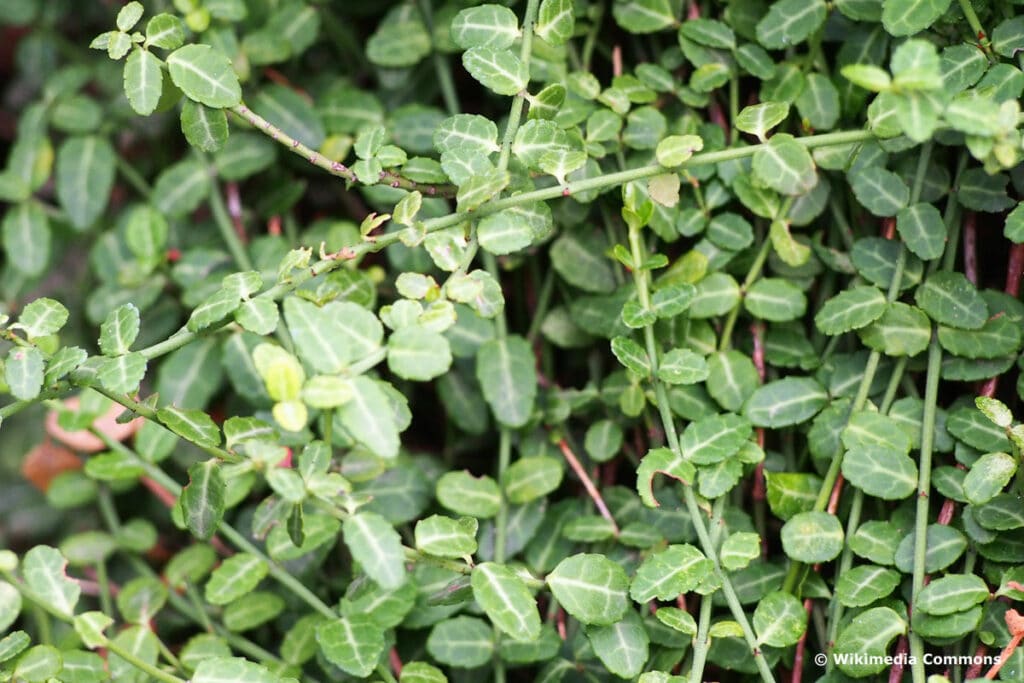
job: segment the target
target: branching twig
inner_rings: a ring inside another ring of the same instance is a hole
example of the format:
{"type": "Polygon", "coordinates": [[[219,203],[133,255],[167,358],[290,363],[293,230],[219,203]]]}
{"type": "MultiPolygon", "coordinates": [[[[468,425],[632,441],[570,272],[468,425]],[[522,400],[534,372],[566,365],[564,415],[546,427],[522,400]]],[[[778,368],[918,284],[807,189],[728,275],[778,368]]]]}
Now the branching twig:
{"type": "Polygon", "coordinates": [[[570,466],[580,479],[584,487],[600,513],[605,519],[611,523],[616,537],[618,536],[620,530],[598,490],[582,465],[567,443],[565,439],[561,439],[559,443],[560,449],[570,466]]]}

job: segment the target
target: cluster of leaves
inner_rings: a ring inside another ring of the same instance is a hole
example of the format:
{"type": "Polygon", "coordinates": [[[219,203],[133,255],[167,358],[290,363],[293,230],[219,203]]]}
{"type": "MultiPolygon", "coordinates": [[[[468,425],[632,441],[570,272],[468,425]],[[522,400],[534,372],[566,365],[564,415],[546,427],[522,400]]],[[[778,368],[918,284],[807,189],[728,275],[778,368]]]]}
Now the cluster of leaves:
{"type": "Polygon", "coordinates": [[[729,0],[558,0],[328,3],[305,0],[181,0],[123,4],[4,0],[0,20],[16,44],[5,96],[18,116],[0,180],[2,232],[3,443],[8,454],[0,515],[0,680],[204,683],[353,679],[432,683],[454,680],[764,680],[890,680],[906,666],[915,682],[1024,677],[1024,624],[1013,603],[1024,600],[1024,430],[1010,412],[1024,394],[1021,274],[1024,270],[1024,148],[1019,130],[1024,20],[1011,0],[729,0]],[[926,655],[959,657],[955,666],[931,666],[926,655]]]}

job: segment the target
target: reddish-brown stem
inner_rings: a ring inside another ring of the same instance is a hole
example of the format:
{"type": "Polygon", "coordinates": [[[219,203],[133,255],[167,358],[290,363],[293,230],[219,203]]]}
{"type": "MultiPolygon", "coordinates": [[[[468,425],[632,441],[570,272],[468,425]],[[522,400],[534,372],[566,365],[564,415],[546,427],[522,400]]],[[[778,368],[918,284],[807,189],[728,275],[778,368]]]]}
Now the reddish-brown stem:
{"type": "Polygon", "coordinates": [[[1024,633],[1017,633],[1000,653],[999,661],[993,665],[991,669],[986,673],[985,678],[989,680],[994,680],[996,676],[1003,666],[1009,659],[1024,637],[1024,633]]]}
{"type": "Polygon", "coordinates": [[[977,237],[976,214],[970,211],[964,213],[963,228],[964,273],[967,279],[973,284],[978,285],[977,256],[977,237]]]}
{"type": "Polygon", "coordinates": [[[623,73],[622,49],[620,45],[614,45],[612,52],[612,61],[613,77],[620,77],[623,73]]]}
{"type": "Polygon", "coordinates": [[[1024,243],[1019,244],[1015,244],[1011,247],[1008,262],[1005,287],[1004,291],[1015,298],[1019,296],[1022,276],[1024,276],[1024,243]]]}
{"type": "Polygon", "coordinates": [[[610,522],[613,528],[615,537],[619,535],[619,528],[606,505],[601,495],[583,466],[573,452],[566,441],[563,438],[559,443],[560,449],[570,466],[580,479],[584,487],[600,513],[604,518],[610,522]]]}
{"type": "Polygon", "coordinates": [[[827,508],[827,512],[834,515],[838,507],[844,482],[844,476],[840,473],[837,478],[830,497],[827,508]]]}
{"type": "Polygon", "coordinates": [[[237,182],[228,182],[225,186],[227,210],[236,233],[243,242],[247,241],[247,237],[242,217],[242,206],[240,196],[239,187],[237,182]]]}
{"type": "MultiPolygon", "coordinates": [[[[796,646],[793,668],[790,680],[790,683],[801,683],[804,660],[806,649],[807,630],[805,629],[796,646]]],[[[808,620],[809,620],[812,607],[812,599],[806,598],[803,605],[808,620]]]]}
{"type": "Polygon", "coordinates": [[[565,641],[567,637],[566,620],[566,614],[563,608],[559,607],[556,613],[556,629],[561,640],[565,641]]]}
{"type": "Polygon", "coordinates": [[[883,237],[886,239],[891,240],[895,238],[896,230],[896,220],[890,217],[883,219],[883,237]]]}
{"type": "Polygon", "coordinates": [[[980,675],[984,660],[987,653],[987,646],[980,643],[974,654],[973,662],[967,670],[965,674],[965,680],[968,680],[980,677],[980,675]]]}
{"type": "Polygon", "coordinates": [[[946,499],[941,507],[936,520],[937,524],[945,526],[950,524],[955,512],[955,502],[951,499],[946,499]]]}
{"type": "Polygon", "coordinates": [[[899,683],[903,680],[904,664],[908,650],[908,640],[906,636],[900,636],[895,652],[894,661],[888,679],[889,683],[899,683]]]}
{"type": "Polygon", "coordinates": [[[395,676],[401,676],[403,665],[396,648],[392,647],[389,653],[389,658],[390,666],[395,676]]]}

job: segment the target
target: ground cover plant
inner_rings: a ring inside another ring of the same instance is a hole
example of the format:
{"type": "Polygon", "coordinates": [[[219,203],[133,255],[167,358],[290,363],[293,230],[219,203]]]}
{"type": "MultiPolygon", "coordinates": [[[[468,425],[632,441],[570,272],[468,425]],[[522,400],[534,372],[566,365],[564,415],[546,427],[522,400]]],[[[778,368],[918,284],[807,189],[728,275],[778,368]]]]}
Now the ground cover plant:
{"type": "Polygon", "coordinates": [[[0,409],[0,680],[199,683],[354,680],[417,683],[452,681],[951,681],[1024,679],[1024,501],[1020,281],[1024,268],[1020,110],[1024,16],[1015,0],[577,0],[441,1],[170,0],[141,3],[6,0],[0,4],[2,89],[3,403],[0,409]]]}

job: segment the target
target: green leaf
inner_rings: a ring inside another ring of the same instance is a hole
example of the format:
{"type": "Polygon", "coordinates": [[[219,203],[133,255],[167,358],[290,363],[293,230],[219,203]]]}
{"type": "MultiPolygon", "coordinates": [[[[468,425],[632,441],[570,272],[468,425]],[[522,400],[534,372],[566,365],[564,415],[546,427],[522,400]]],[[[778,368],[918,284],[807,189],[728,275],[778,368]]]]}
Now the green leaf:
{"type": "Polygon", "coordinates": [[[618,0],[612,6],[613,16],[619,25],[631,33],[645,34],[655,32],[677,24],[677,13],[670,0],[618,0]]]}
{"type": "Polygon", "coordinates": [[[573,0],[542,0],[534,27],[535,34],[551,46],[561,46],[573,36],[575,25],[575,13],[573,0]]]}
{"type": "Polygon", "coordinates": [[[758,386],[759,382],[757,371],[750,357],[736,350],[713,353],[708,359],[709,374],[706,383],[708,392],[720,406],[729,411],[739,411],[758,386]]]}
{"type": "Polygon", "coordinates": [[[915,299],[919,307],[938,323],[961,329],[976,330],[984,325],[988,317],[988,308],[983,298],[971,282],[962,273],[939,272],[932,275],[916,290],[915,299]]]}
{"type": "Polygon", "coordinates": [[[387,396],[379,383],[365,376],[359,376],[352,380],[353,398],[339,408],[339,416],[345,429],[357,440],[377,455],[384,458],[393,458],[397,456],[400,444],[398,427],[387,396]]]}
{"type": "Polygon", "coordinates": [[[785,102],[772,102],[768,101],[746,107],[739,112],[735,124],[738,130],[755,135],[763,142],[767,132],[785,120],[789,113],[789,104],[785,102]]]}
{"type": "Polygon", "coordinates": [[[442,621],[433,628],[427,640],[426,647],[431,656],[440,663],[462,668],[473,668],[482,666],[490,661],[494,648],[493,629],[481,619],[467,616],[459,616],[452,619],[442,621]]]}
{"type": "Polygon", "coordinates": [[[703,149],[704,143],[700,137],[695,135],[684,135],[680,136],[669,136],[659,142],[656,151],[656,158],[661,165],[667,168],[675,168],[686,162],[694,153],[703,149]]]}
{"type": "Polygon", "coordinates": [[[401,538],[388,521],[376,513],[367,511],[357,513],[346,518],[343,523],[344,540],[354,559],[361,565],[368,576],[381,587],[386,589],[397,588],[406,581],[405,560],[401,538]]]}
{"type": "Polygon", "coordinates": [[[171,78],[176,86],[189,98],[213,108],[224,108],[241,104],[241,91],[238,79],[228,58],[220,51],[207,45],[193,44],[178,48],[168,56],[166,61],[171,78]]]}
{"type": "Polygon", "coordinates": [[[285,320],[294,339],[298,355],[315,369],[325,373],[336,373],[346,368],[349,364],[369,356],[380,348],[383,336],[383,327],[375,315],[357,304],[347,301],[333,301],[321,307],[297,297],[289,297],[284,300],[283,308],[285,320]]]}
{"type": "Polygon", "coordinates": [[[762,184],[782,194],[797,195],[810,191],[818,181],[813,160],[805,147],[801,145],[791,135],[779,133],[773,136],[768,143],[757,150],[752,159],[752,167],[755,175],[762,184]]]}
{"type": "Polygon", "coordinates": [[[890,607],[877,607],[865,611],[856,616],[840,633],[836,642],[833,656],[842,672],[855,677],[864,677],[879,673],[887,668],[885,660],[889,647],[893,640],[907,631],[907,623],[890,607]],[[837,655],[846,655],[842,660],[837,655]]]}
{"type": "Polygon", "coordinates": [[[842,473],[852,484],[869,495],[887,500],[899,500],[911,496],[917,488],[918,471],[914,461],[904,453],[877,446],[861,446],[848,451],[842,462],[842,473]]]}
{"type": "Polygon", "coordinates": [[[524,215],[519,212],[510,209],[486,216],[480,221],[477,231],[478,239],[481,247],[494,254],[499,255],[509,254],[523,249],[531,244],[535,237],[534,227],[524,215]]]}
{"type": "Polygon", "coordinates": [[[458,13],[452,21],[450,30],[452,40],[460,47],[467,49],[477,47],[487,47],[499,50],[510,47],[519,37],[518,19],[513,11],[504,6],[493,4],[486,4],[464,9],[458,13]]]}
{"type": "Polygon", "coordinates": [[[163,214],[169,217],[182,216],[197,208],[207,196],[211,188],[210,172],[206,166],[193,159],[186,159],[164,169],[158,177],[153,189],[154,206],[163,214]]]}
{"type": "Polygon", "coordinates": [[[62,671],[63,661],[60,650],[51,645],[37,645],[28,649],[16,662],[13,673],[15,680],[30,683],[44,683],[53,679],[62,671]]]}
{"type": "Polygon", "coordinates": [[[756,389],[744,407],[744,414],[755,426],[775,428],[799,424],[813,417],[828,402],[828,396],[823,387],[814,379],[807,377],[789,377],[768,383],[756,389]]]}
{"type": "Polygon", "coordinates": [[[207,413],[203,411],[194,409],[181,409],[174,406],[169,406],[158,410],[157,415],[158,420],[175,433],[189,441],[201,447],[215,448],[220,445],[221,439],[220,430],[207,413]]]}
{"type": "Polygon", "coordinates": [[[119,31],[128,32],[139,22],[144,12],[144,7],[140,2],[132,1],[123,6],[119,11],[116,18],[116,24],[119,31]]]}
{"type": "Polygon", "coordinates": [[[126,59],[123,75],[125,94],[133,110],[140,115],[147,116],[156,110],[162,93],[162,72],[159,59],[146,50],[137,49],[126,59]]]}
{"type": "Polygon", "coordinates": [[[530,77],[528,69],[522,61],[509,50],[486,47],[472,47],[463,54],[462,61],[463,65],[473,78],[492,91],[501,95],[513,96],[526,89],[530,77]]]}
{"type": "Polygon", "coordinates": [[[433,143],[438,152],[465,152],[478,153],[486,156],[499,150],[497,142],[498,131],[496,125],[491,120],[479,115],[459,114],[443,120],[433,133],[433,143]]]}
{"type": "Polygon", "coordinates": [[[113,623],[113,618],[101,612],[95,611],[89,611],[75,616],[73,624],[77,635],[82,639],[83,644],[90,648],[97,648],[106,645],[107,639],[103,631],[113,623]]]}
{"type": "Polygon", "coordinates": [[[716,463],[735,455],[750,437],[752,430],[750,422],[741,416],[730,414],[709,416],[693,422],[688,426],[680,439],[679,444],[685,458],[695,464],[703,465],[716,463]]]}
{"type": "Polygon", "coordinates": [[[372,34],[366,44],[366,57],[373,63],[379,66],[393,68],[400,68],[413,66],[431,52],[431,36],[416,10],[410,7],[411,11],[380,23],[376,32],[372,34]]]}
{"type": "Polygon", "coordinates": [[[802,42],[822,25],[827,15],[826,3],[821,0],[779,0],[771,6],[768,12],[756,25],[757,41],[767,49],[780,49],[787,48],[802,42]]]}
{"type": "Polygon", "coordinates": [[[319,115],[310,101],[292,89],[278,84],[274,84],[261,89],[250,103],[253,110],[258,112],[271,123],[302,143],[314,149],[320,148],[326,137],[325,127],[319,115]]]}
{"type": "Polygon", "coordinates": [[[733,277],[724,272],[713,272],[696,284],[696,293],[690,304],[689,313],[692,318],[708,318],[724,314],[733,309],[740,299],[739,285],[733,277]]]}
{"type": "Polygon", "coordinates": [[[376,668],[378,660],[386,648],[384,633],[370,615],[360,614],[352,614],[341,618],[323,623],[316,628],[316,640],[321,651],[327,660],[347,673],[357,677],[369,677],[376,668]]]}
{"type": "Polygon", "coordinates": [[[67,561],[59,551],[52,547],[44,545],[36,545],[26,553],[22,562],[21,571],[27,586],[46,606],[63,615],[72,616],[80,595],[81,589],[77,581],[68,578],[65,572],[67,561]]]}
{"type": "Polygon", "coordinates": [[[946,240],[946,228],[939,212],[933,205],[925,203],[919,203],[901,210],[897,215],[897,229],[908,249],[923,260],[933,260],[942,255],[945,250],[946,240]]]}
{"type": "Polygon", "coordinates": [[[818,73],[809,73],[807,77],[806,86],[796,100],[796,105],[799,113],[810,126],[817,131],[831,130],[836,124],[840,114],[839,92],[830,78],[818,73]]]}
{"type": "Polygon", "coordinates": [[[1004,453],[990,453],[982,456],[973,463],[963,482],[963,491],[967,500],[974,505],[980,505],[990,502],[1009,483],[1017,470],[1017,463],[1012,457],[1004,453]]]}
{"type": "Polygon", "coordinates": [[[747,567],[751,561],[760,556],[761,550],[761,538],[757,533],[749,532],[738,532],[730,535],[723,543],[719,552],[719,559],[722,567],[728,571],[734,571],[747,567]]]}
{"type": "Polygon", "coordinates": [[[481,345],[477,354],[476,374],[485,397],[499,423],[514,428],[525,426],[532,414],[537,390],[537,379],[532,349],[525,339],[518,336],[510,336],[503,339],[490,340],[481,345]]]}
{"type": "Polygon", "coordinates": [[[212,459],[193,464],[189,469],[189,483],[182,491],[180,503],[187,528],[193,535],[202,540],[207,540],[212,537],[223,518],[225,507],[226,485],[216,460],[212,459]]]}
{"type": "Polygon", "coordinates": [[[611,348],[612,352],[621,364],[640,377],[648,377],[651,373],[651,362],[646,352],[638,343],[627,337],[617,336],[611,340],[611,348]]]}
{"type": "Polygon", "coordinates": [[[815,316],[815,326],[824,334],[835,335],[862,328],[880,318],[886,310],[886,298],[876,287],[858,286],[843,291],[826,302],[815,316]]]}
{"type": "MultiPolygon", "coordinates": [[[[929,573],[937,572],[948,567],[958,559],[966,549],[968,542],[962,532],[950,526],[935,524],[930,524],[927,529],[926,542],[925,571],[929,573]]],[[[913,567],[915,554],[915,533],[911,532],[903,537],[896,550],[894,559],[897,569],[905,573],[910,573],[913,567]]]]}
{"type": "Polygon", "coordinates": [[[650,450],[642,460],[637,470],[637,491],[643,503],[649,507],[658,507],[659,503],[655,500],[653,489],[653,479],[656,474],[660,473],[674,478],[685,484],[692,484],[695,480],[695,469],[692,463],[680,457],[676,457],[674,453],[667,448],[662,447],[650,450]]]}
{"type": "Polygon", "coordinates": [[[563,472],[561,462],[555,458],[547,456],[527,456],[519,459],[507,469],[502,483],[506,497],[512,504],[523,504],[547,495],[558,488],[562,482],[563,472]]]}
{"type": "Polygon", "coordinates": [[[603,255],[604,244],[595,238],[567,231],[553,243],[550,252],[550,256],[555,269],[567,282],[588,292],[601,293],[609,293],[615,290],[616,286],[612,261],[603,255]]]}
{"type": "Polygon", "coordinates": [[[268,566],[261,558],[242,552],[225,559],[212,573],[205,587],[205,598],[207,602],[216,605],[226,605],[252,592],[268,573],[268,566]]]}
{"type": "Polygon", "coordinates": [[[873,565],[862,565],[850,569],[839,576],[836,582],[836,595],[841,604],[847,607],[864,607],[891,594],[900,581],[900,574],[894,570],[873,565]]]}
{"type": "Polygon", "coordinates": [[[214,109],[189,99],[183,103],[181,113],[181,128],[184,135],[189,144],[203,152],[215,152],[221,149],[228,138],[229,132],[226,113],[221,109],[214,109]]]}
{"type": "Polygon", "coordinates": [[[502,499],[497,483],[488,476],[475,477],[465,471],[453,471],[446,473],[438,480],[436,490],[437,499],[444,507],[457,513],[483,519],[491,518],[497,514],[502,499]]]}
{"type": "Polygon", "coordinates": [[[660,380],[669,384],[694,384],[708,379],[710,370],[708,364],[703,356],[688,349],[672,349],[662,357],[658,367],[657,375],[660,380]]]}
{"type": "Polygon", "coordinates": [[[877,66],[869,64],[849,64],[841,68],[842,76],[858,87],[874,92],[888,91],[891,86],[891,78],[885,70],[877,66]]]}
{"type": "Polygon", "coordinates": [[[171,50],[178,48],[183,44],[185,36],[184,29],[181,21],[177,16],[167,13],[163,13],[153,16],[146,24],[146,45],[171,50]]]}
{"type": "Polygon", "coordinates": [[[21,612],[22,606],[22,600],[21,595],[16,588],[6,581],[0,581],[0,632],[7,632],[10,627],[17,619],[21,612]]]}
{"type": "Polygon", "coordinates": [[[803,292],[787,280],[779,278],[761,278],[748,289],[744,297],[744,306],[754,317],[774,322],[782,322],[796,319],[802,317],[806,310],[807,301],[803,292]]]}
{"type": "Polygon", "coordinates": [[[782,527],[781,538],[785,554],[793,560],[810,564],[829,561],[836,558],[842,550],[844,538],[843,529],[837,517],[827,512],[801,512],[790,518],[782,527]]]}
{"type": "Polygon", "coordinates": [[[879,166],[871,166],[850,174],[849,181],[858,202],[876,216],[887,217],[896,215],[907,206],[910,193],[909,189],[902,179],[894,173],[879,166]]]}
{"type": "Polygon", "coordinates": [[[569,614],[585,624],[609,625],[619,621],[628,610],[627,590],[630,582],[621,566],[601,555],[593,554],[576,554],[561,561],[547,577],[547,582],[554,596],[569,614]]]}
{"type": "Polygon", "coordinates": [[[66,139],[58,150],[55,170],[57,197],[73,227],[79,231],[84,231],[98,219],[106,207],[114,181],[116,153],[108,140],[97,136],[77,136],[66,139]]]}
{"type": "Polygon", "coordinates": [[[271,335],[277,328],[279,321],[279,312],[276,302],[266,298],[255,298],[243,302],[234,312],[235,321],[245,329],[255,334],[264,336],[271,335]]]}
{"type": "Polygon", "coordinates": [[[989,599],[990,593],[986,584],[979,576],[972,574],[948,574],[940,578],[933,580],[921,590],[914,605],[916,609],[931,615],[947,615],[967,610],[989,599]]]}
{"type": "Polygon", "coordinates": [[[45,270],[49,262],[51,249],[51,231],[48,218],[40,206],[35,201],[26,201],[7,209],[2,222],[2,231],[3,245],[9,266],[15,271],[29,277],[41,275],[45,270]]]}
{"type": "Polygon", "coordinates": [[[498,194],[510,183],[509,173],[492,169],[472,176],[460,185],[457,195],[457,206],[460,211],[473,211],[498,194]]]}
{"type": "Polygon", "coordinates": [[[432,515],[417,522],[415,528],[415,543],[417,548],[423,552],[440,557],[460,558],[474,554],[477,549],[476,535],[478,527],[477,519],[470,517],[455,519],[439,515],[432,515]]]}
{"type": "Polygon", "coordinates": [[[586,632],[588,640],[601,661],[610,672],[622,678],[631,679],[639,675],[647,662],[649,655],[649,637],[642,621],[633,610],[629,610],[620,621],[607,625],[588,625],[586,632]]]}
{"type": "Polygon", "coordinates": [[[885,313],[873,323],[859,330],[860,339],[869,347],[892,356],[912,356],[921,352],[927,347],[931,337],[931,327],[927,315],[919,309],[899,302],[894,302],[887,305],[885,313]]]}
{"type": "Polygon", "coordinates": [[[752,620],[758,643],[778,647],[787,647],[798,642],[806,629],[807,617],[800,599],[790,593],[782,591],[774,591],[761,598],[754,612],[752,620]]]}
{"type": "Polygon", "coordinates": [[[132,394],[136,392],[146,372],[148,361],[141,353],[129,353],[124,355],[100,360],[98,371],[98,378],[103,387],[115,393],[132,394]]]}
{"type": "Polygon", "coordinates": [[[41,337],[57,333],[67,322],[69,315],[67,308],[57,301],[45,297],[36,299],[25,306],[18,318],[18,322],[13,326],[24,330],[28,338],[41,337]]]}
{"type": "Polygon", "coordinates": [[[12,395],[21,400],[30,400],[36,398],[40,393],[44,379],[43,370],[44,361],[41,353],[37,348],[16,346],[9,351],[4,367],[4,379],[12,395]]]}
{"type": "Polygon", "coordinates": [[[443,336],[420,325],[413,325],[395,331],[388,340],[387,364],[390,370],[398,376],[409,380],[426,381],[445,374],[452,365],[452,357],[448,340],[443,336]]]}
{"type": "Polygon", "coordinates": [[[713,573],[714,564],[695,547],[689,544],[670,545],[669,547],[648,556],[638,568],[630,586],[630,596],[636,602],[645,603],[655,599],[662,600],[673,600],[682,594],[693,590],[713,573]]]}
{"type": "Polygon", "coordinates": [[[904,36],[913,35],[929,27],[945,13],[950,4],[951,0],[883,0],[882,22],[887,32],[894,36],[904,36]]]}
{"type": "Polygon", "coordinates": [[[214,657],[201,659],[196,667],[190,683],[276,683],[279,679],[265,667],[240,657],[214,657]]]}
{"type": "Polygon", "coordinates": [[[521,578],[506,566],[492,562],[485,562],[475,566],[471,575],[471,582],[474,598],[497,628],[516,640],[532,641],[540,637],[541,623],[535,600],[521,578]]]}
{"type": "Polygon", "coordinates": [[[105,355],[114,356],[128,353],[140,330],[140,316],[138,308],[133,303],[127,303],[115,309],[109,313],[101,326],[99,345],[101,352],[105,355]]]}

